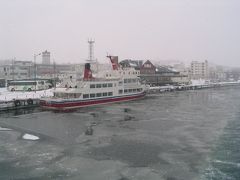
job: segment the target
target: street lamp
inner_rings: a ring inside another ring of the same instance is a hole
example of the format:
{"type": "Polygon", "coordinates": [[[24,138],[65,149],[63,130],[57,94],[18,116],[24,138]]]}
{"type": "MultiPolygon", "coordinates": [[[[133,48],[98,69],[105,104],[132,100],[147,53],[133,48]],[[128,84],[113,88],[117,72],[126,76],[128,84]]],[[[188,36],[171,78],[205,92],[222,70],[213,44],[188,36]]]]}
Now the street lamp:
{"type": "Polygon", "coordinates": [[[36,83],[37,85],[36,79],[36,75],[37,77],[36,72],[36,57],[42,54],[40,53],[38,54],[34,54],[34,72],[35,86],[35,94],[36,92],[36,83]]]}

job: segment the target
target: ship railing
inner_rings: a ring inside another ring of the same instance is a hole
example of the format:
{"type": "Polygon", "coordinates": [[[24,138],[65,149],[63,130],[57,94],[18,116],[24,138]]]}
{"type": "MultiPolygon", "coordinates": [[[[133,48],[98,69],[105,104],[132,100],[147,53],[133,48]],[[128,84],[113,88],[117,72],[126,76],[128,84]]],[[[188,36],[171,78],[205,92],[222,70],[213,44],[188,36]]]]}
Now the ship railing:
{"type": "Polygon", "coordinates": [[[117,77],[113,77],[111,78],[99,78],[85,79],[81,79],[81,81],[86,82],[93,82],[106,81],[120,80],[121,79],[117,77]]]}

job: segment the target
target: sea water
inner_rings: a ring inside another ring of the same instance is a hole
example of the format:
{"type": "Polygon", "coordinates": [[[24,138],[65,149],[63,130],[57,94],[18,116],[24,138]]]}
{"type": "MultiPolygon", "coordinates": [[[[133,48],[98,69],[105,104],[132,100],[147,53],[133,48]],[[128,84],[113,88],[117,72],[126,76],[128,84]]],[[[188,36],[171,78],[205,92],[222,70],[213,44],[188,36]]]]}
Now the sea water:
{"type": "Polygon", "coordinates": [[[193,91],[175,92],[150,95],[141,100],[83,108],[69,112],[44,111],[39,108],[0,113],[0,179],[42,179],[111,180],[159,180],[164,179],[168,180],[217,179],[228,179],[235,180],[240,179],[240,98],[239,87],[229,88],[207,89],[193,91]],[[89,128],[93,129],[91,135],[86,133],[89,128]],[[23,138],[27,134],[33,138],[23,138]]]}

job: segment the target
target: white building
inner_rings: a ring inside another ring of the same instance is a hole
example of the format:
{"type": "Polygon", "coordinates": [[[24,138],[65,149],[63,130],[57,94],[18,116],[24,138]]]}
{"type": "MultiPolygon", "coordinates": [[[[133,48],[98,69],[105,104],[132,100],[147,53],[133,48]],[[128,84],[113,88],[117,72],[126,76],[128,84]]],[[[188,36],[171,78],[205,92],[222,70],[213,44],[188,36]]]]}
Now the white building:
{"type": "Polygon", "coordinates": [[[207,79],[209,78],[209,74],[208,61],[206,60],[203,62],[193,61],[192,60],[190,69],[191,73],[190,71],[191,75],[191,79],[207,79]]]}
{"type": "Polygon", "coordinates": [[[49,53],[46,49],[46,51],[42,52],[42,64],[50,64],[50,51],[49,53]]]}
{"type": "Polygon", "coordinates": [[[27,79],[31,78],[33,71],[33,63],[30,61],[22,61],[10,60],[8,61],[3,61],[5,62],[0,65],[0,78],[7,80],[22,79],[27,79]]]}

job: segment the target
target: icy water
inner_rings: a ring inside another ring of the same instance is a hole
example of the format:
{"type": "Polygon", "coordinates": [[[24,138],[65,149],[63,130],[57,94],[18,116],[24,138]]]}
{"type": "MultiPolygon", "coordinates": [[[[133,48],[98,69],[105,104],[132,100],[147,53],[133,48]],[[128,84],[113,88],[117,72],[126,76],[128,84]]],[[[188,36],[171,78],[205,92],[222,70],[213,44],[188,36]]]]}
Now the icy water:
{"type": "Polygon", "coordinates": [[[0,114],[0,179],[36,180],[61,179],[86,180],[186,180],[198,179],[203,180],[226,180],[240,180],[240,87],[234,88],[208,89],[195,91],[177,92],[163,94],[151,95],[142,100],[108,105],[85,108],[76,111],[65,113],[59,113],[37,109],[0,114]],[[24,139],[26,134],[37,136],[39,140],[24,139]],[[92,127],[93,135],[85,135],[86,130],[92,127]]]}

